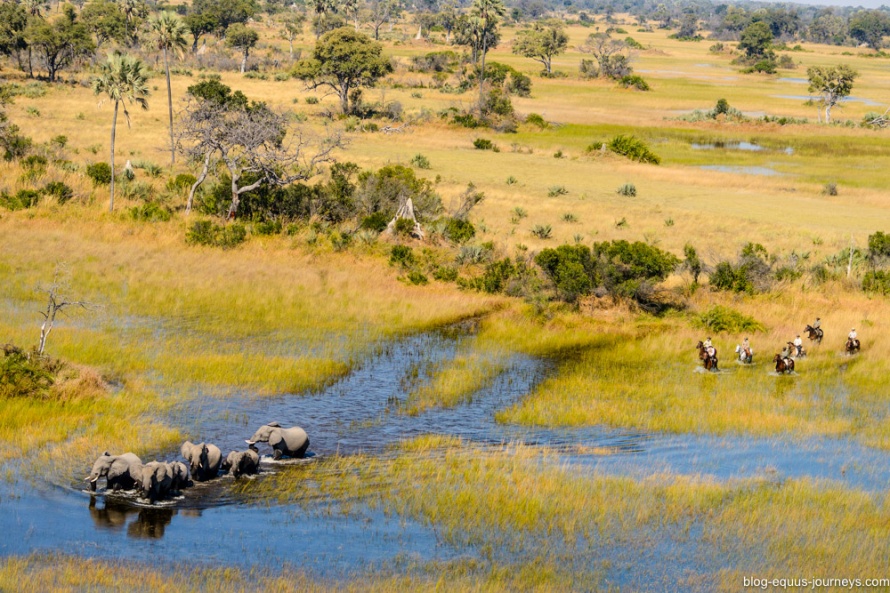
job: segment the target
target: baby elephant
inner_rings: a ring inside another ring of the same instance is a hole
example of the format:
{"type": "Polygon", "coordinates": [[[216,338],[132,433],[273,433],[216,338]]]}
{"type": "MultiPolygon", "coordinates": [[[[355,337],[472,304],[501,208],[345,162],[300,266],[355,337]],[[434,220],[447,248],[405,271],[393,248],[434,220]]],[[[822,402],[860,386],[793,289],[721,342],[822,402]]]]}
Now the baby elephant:
{"type": "Polygon", "coordinates": [[[189,463],[192,478],[197,481],[205,481],[217,477],[222,459],[221,450],[214,445],[202,443],[196,444],[186,441],[181,448],[181,454],[189,463]]]}
{"type": "Polygon", "coordinates": [[[257,452],[251,448],[246,451],[231,451],[222,465],[224,471],[230,470],[232,474],[235,478],[245,475],[256,474],[258,470],[259,460],[259,456],[257,452]]]}
{"type": "Polygon", "coordinates": [[[276,460],[285,455],[295,458],[303,458],[309,445],[309,440],[305,431],[300,427],[282,428],[278,422],[271,422],[258,429],[251,439],[245,441],[253,448],[257,442],[268,442],[273,449],[273,456],[276,460]]]}
{"type": "Polygon", "coordinates": [[[168,463],[153,461],[141,466],[140,478],[138,487],[144,496],[152,503],[166,496],[170,492],[173,481],[172,472],[168,471],[168,463]]]}
{"type": "Polygon", "coordinates": [[[188,466],[181,462],[167,462],[167,470],[172,479],[170,490],[175,492],[179,492],[183,489],[192,485],[188,466]]]}
{"type": "Polygon", "coordinates": [[[95,461],[90,474],[85,480],[89,482],[91,490],[95,493],[98,480],[103,477],[107,479],[107,490],[130,490],[134,488],[138,478],[135,472],[142,466],[141,458],[130,452],[120,455],[112,455],[106,451],[95,461]]]}

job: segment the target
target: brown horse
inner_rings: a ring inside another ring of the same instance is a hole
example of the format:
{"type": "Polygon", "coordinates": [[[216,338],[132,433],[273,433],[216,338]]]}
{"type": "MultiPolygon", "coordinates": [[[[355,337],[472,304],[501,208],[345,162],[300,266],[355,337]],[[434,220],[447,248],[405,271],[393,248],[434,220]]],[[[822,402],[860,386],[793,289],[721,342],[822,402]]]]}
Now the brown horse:
{"type": "Polygon", "coordinates": [[[845,350],[846,354],[851,355],[859,352],[860,348],[860,341],[857,339],[852,339],[848,338],[845,346],[845,350]]]}
{"type": "Polygon", "coordinates": [[[718,371],[718,361],[716,348],[710,347],[711,352],[709,353],[707,348],[704,345],[702,341],[699,341],[696,346],[699,351],[699,358],[703,363],[705,369],[709,371],[718,371]]]}
{"type": "Polygon", "coordinates": [[[794,368],[795,364],[793,359],[789,358],[783,358],[780,354],[776,354],[774,358],[775,366],[775,371],[780,374],[785,373],[790,373],[794,372],[794,368]]]}
{"type": "Polygon", "coordinates": [[[810,325],[806,325],[804,330],[807,334],[808,339],[817,343],[821,343],[824,333],[821,328],[814,328],[810,325]]]}

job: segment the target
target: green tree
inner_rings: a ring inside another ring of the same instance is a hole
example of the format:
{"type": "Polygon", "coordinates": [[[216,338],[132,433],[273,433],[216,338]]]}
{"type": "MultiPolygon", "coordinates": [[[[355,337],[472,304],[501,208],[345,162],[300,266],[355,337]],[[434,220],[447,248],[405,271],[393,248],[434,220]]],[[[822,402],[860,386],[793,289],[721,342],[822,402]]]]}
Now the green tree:
{"type": "Polygon", "coordinates": [[[255,47],[259,39],[259,35],[255,30],[237,22],[228,28],[226,35],[226,45],[242,53],[242,60],[240,70],[242,74],[245,72],[250,50],[255,47]]]}
{"type": "Polygon", "coordinates": [[[747,58],[754,60],[766,57],[773,38],[769,25],[765,22],[759,21],[748,25],[742,33],[738,47],[740,50],[744,50],[747,58]]]}
{"type": "Polygon", "coordinates": [[[255,0],[194,0],[192,6],[192,13],[202,15],[203,23],[211,25],[211,30],[220,35],[224,34],[230,26],[236,23],[244,24],[257,13],[258,9],[255,0]]]}
{"type": "Polygon", "coordinates": [[[186,29],[185,25],[177,15],[171,12],[163,12],[152,17],[149,21],[148,26],[153,45],[162,52],[164,60],[167,88],[169,125],[171,148],[171,167],[175,166],[175,145],[173,125],[172,92],[171,87],[169,59],[169,53],[182,54],[187,44],[185,37],[186,29]]]}
{"type": "Polygon", "coordinates": [[[830,123],[830,114],[832,107],[845,97],[849,96],[852,90],[854,80],[859,74],[848,66],[843,64],[834,67],[812,66],[807,71],[810,93],[818,93],[820,97],[819,102],[825,109],[825,123],[830,123]]]}
{"type": "Polygon", "coordinates": [[[141,0],[118,0],[120,10],[124,17],[125,23],[125,38],[131,42],[135,42],[137,37],[138,29],[140,22],[148,15],[148,8],[145,2],[141,0]]]}
{"type": "Polygon", "coordinates": [[[480,102],[483,95],[486,56],[488,51],[497,45],[491,43],[492,37],[489,33],[497,32],[501,19],[506,15],[506,9],[502,0],[474,0],[470,13],[470,19],[478,32],[479,52],[481,59],[481,66],[479,70],[480,92],[480,102]]]}
{"type": "Polygon", "coordinates": [[[113,211],[114,201],[114,159],[117,117],[119,109],[123,106],[123,112],[129,128],[130,120],[127,104],[136,104],[144,109],[148,108],[147,98],[149,94],[144,64],[138,59],[125,55],[110,55],[105,63],[100,66],[100,74],[92,80],[92,87],[95,94],[104,94],[114,105],[111,135],[110,164],[112,172],[110,187],[110,211],[113,211]]]}
{"type": "Polygon", "coordinates": [[[866,44],[876,50],[880,50],[883,45],[883,39],[885,35],[890,34],[890,17],[884,12],[880,10],[864,10],[857,13],[849,21],[850,34],[854,39],[866,44]]]}
{"type": "Polygon", "coordinates": [[[288,13],[282,18],[281,25],[280,37],[289,42],[290,57],[293,61],[294,53],[294,40],[302,33],[305,16],[301,13],[288,13]]]}
{"type": "Polygon", "coordinates": [[[569,38],[560,24],[554,24],[547,26],[537,24],[533,29],[519,32],[513,46],[512,53],[539,61],[544,67],[547,74],[552,74],[552,58],[564,52],[568,45],[569,38]]]}
{"type": "Polygon", "coordinates": [[[25,34],[28,22],[28,13],[21,5],[5,2],[0,5],[0,55],[15,56],[18,63],[19,68],[25,70],[21,57],[28,46],[25,34]]]}
{"type": "Polygon", "coordinates": [[[127,36],[127,23],[124,15],[116,3],[106,0],[92,1],[81,11],[81,18],[91,33],[95,36],[97,49],[107,41],[123,42],[127,36]]]}
{"type": "MultiPolygon", "coordinates": [[[[300,61],[295,67],[294,76],[307,82],[308,88],[328,87],[337,92],[340,99],[341,108],[344,113],[351,113],[350,104],[350,94],[353,89],[358,89],[364,86],[373,86],[377,80],[393,70],[389,59],[382,55],[382,45],[367,36],[348,27],[341,27],[323,35],[316,44],[312,59],[300,61]]],[[[354,97],[352,108],[356,108],[356,102],[354,97]]]]}
{"type": "Polygon", "coordinates": [[[216,25],[216,21],[214,20],[213,16],[207,13],[194,13],[184,16],[184,23],[189,32],[193,37],[192,52],[196,53],[198,49],[198,43],[201,36],[213,31],[216,25]]]}
{"type": "Polygon", "coordinates": [[[63,14],[55,20],[51,22],[38,18],[32,19],[26,30],[26,38],[33,53],[46,69],[50,82],[55,82],[59,71],[70,66],[76,61],[90,56],[95,51],[95,46],[85,25],[77,21],[72,5],[66,5],[63,14]]]}

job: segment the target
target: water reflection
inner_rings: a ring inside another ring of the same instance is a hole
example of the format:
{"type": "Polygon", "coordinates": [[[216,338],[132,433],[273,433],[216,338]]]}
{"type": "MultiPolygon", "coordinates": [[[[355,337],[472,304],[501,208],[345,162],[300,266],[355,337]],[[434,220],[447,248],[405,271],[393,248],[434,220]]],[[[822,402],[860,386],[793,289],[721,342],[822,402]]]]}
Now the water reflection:
{"type": "Polygon", "coordinates": [[[142,539],[159,539],[164,536],[166,528],[177,513],[177,509],[164,507],[154,508],[142,508],[133,506],[124,502],[106,499],[98,501],[96,497],[91,497],[89,504],[89,512],[95,526],[99,530],[121,532],[126,528],[127,537],[142,539]]]}

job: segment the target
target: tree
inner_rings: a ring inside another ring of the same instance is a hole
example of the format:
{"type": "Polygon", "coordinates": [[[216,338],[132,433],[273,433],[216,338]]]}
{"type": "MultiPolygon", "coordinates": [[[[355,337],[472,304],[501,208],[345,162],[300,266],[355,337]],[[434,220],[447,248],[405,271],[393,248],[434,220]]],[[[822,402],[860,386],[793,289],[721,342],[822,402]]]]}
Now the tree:
{"type": "Polygon", "coordinates": [[[470,13],[471,21],[477,30],[481,56],[481,66],[479,71],[480,91],[480,103],[483,92],[486,54],[497,45],[490,43],[492,39],[490,33],[497,31],[500,21],[506,15],[506,9],[502,0],[474,0],[470,13]]]}
{"type": "Polygon", "coordinates": [[[560,25],[556,24],[545,26],[538,24],[533,29],[519,32],[513,46],[512,53],[533,59],[542,63],[547,74],[552,74],[551,62],[553,57],[564,52],[568,45],[569,38],[560,25]]]}
{"type": "MultiPolygon", "coordinates": [[[[343,113],[351,113],[350,104],[350,92],[363,86],[373,86],[379,78],[392,71],[391,63],[382,53],[382,45],[367,36],[348,27],[342,27],[324,34],[316,44],[312,60],[302,60],[295,66],[294,76],[305,81],[310,89],[328,87],[338,94],[343,113]]],[[[352,108],[357,106],[354,98],[352,108]]]]}
{"type": "Polygon", "coordinates": [[[195,22],[203,22],[211,27],[209,32],[213,31],[220,35],[224,35],[228,28],[235,23],[245,24],[258,10],[255,0],[193,0],[192,9],[193,14],[201,15],[201,19],[195,19],[195,22]]]}
{"type": "Polygon", "coordinates": [[[100,66],[100,74],[92,80],[92,87],[95,94],[104,94],[114,105],[111,135],[110,164],[112,172],[110,187],[110,211],[113,211],[114,201],[114,159],[117,117],[121,105],[129,128],[130,120],[127,104],[136,104],[144,109],[148,108],[147,98],[149,94],[144,63],[137,59],[126,55],[110,55],[105,63],[100,66]]]}
{"type": "Polygon", "coordinates": [[[301,13],[287,13],[282,19],[282,28],[280,34],[281,38],[289,42],[290,54],[291,61],[294,55],[294,40],[302,33],[305,16],[301,13]]]}
{"type": "Polygon", "coordinates": [[[883,45],[883,37],[890,33],[890,17],[884,12],[880,10],[864,10],[857,13],[849,21],[850,35],[855,39],[863,43],[876,50],[880,50],[883,45]]]}
{"type": "Polygon", "coordinates": [[[229,27],[226,36],[226,44],[242,53],[242,59],[240,71],[243,74],[246,70],[247,60],[249,56],[249,52],[257,43],[259,39],[259,34],[254,30],[240,23],[236,23],[229,27]]]}
{"type": "Polygon", "coordinates": [[[148,15],[148,6],[141,0],[117,0],[119,3],[120,10],[124,17],[125,21],[125,36],[128,41],[136,41],[139,23],[148,15]]]}
{"type": "Polygon", "coordinates": [[[175,145],[173,125],[172,93],[171,86],[169,60],[169,53],[181,54],[187,45],[185,34],[187,30],[181,19],[175,14],[171,12],[163,12],[149,19],[149,29],[153,44],[162,52],[164,60],[167,88],[169,125],[171,146],[171,167],[175,166],[175,145]]]}
{"type": "Polygon", "coordinates": [[[61,264],[56,267],[52,283],[47,286],[41,286],[37,289],[47,295],[47,306],[45,311],[39,311],[44,320],[41,325],[38,346],[36,351],[37,355],[43,355],[48,337],[53,329],[56,317],[66,309],[71,308],[91,309],[96,306],[85,301],[76,301],[66,294],[70,291],[70,272],[65,264],[61,264]]]}
{"type": "Polygon", "coordinates": [[[179,149],[193,161],[203,162],[203,168],[190,192],[187,213],[191,210],[194,194],[217,163],[221,162],[227,169],[231,190],[231,201],[226,218],[235,218],[242,195],[262,187],[281,187],[313,177],[320,165],[333,160],[333,151],[341,145],[339,136],[334,135],[311,144],[306,138],[303,130],[295,126],[285,114],[277,113],[262,103],[250,102],[241,91],[232,92],[230,88],[215,80],[208,80],[188,88],[189,104],[184,113],[179,149]]]}
{"type": "Polygon", "coordinates": [[[62,16],[51,22],[38,18],[32,19],[26,31],[26,38],[32,51],[47,70],[49,81],[55,83],[58,71],[70,66],[76,61],[90,56],[95,51],[95,46],[86,27],[82,23],[78,22],[72,6],[67,4],[62,16]]]}
{"type": "Polygon", "coordinates": [[[769,26],[767,23],[760,21],[751,24],[742,32],[738,48],[745,51],[747,57],[752,60],[760,59],[767,56],[767,52],[773,40],[773,36],[769,26]]]}
{"type": "Polygon", "coordinates": [[[25,34],[28,22],[28,13],[21,5],[5,2],[0,5],[0,55],[15,56],[18,63],[19,68],[24,70],[24,65],[20,56],[28,46],[25,34]]]}
{"type": "Polygon", "coordinates": [[[97,0],[89,3],[81,13],[81,18],[91,33],[95,36],[97,49],[107,41],[123,42],[127,37],[127,23],[124,15],[116,3],[105,0],[97,0]]]}
{"type": "Polygon", "coordinates": [[[397,16],[401,7],[399,0],[367,0],[367,5],[370,15],[370,20],[374,30],[374,39],[379,41],[379,32],[380,28],[384,23],[397,16]]]}
{"type": "Polygon", "coordinates": [[[192,52],[196,53],[198,49],[198,42],[201,36],[214,30],[216,23],[212,16],[206,13],[195,13],[184,16],[184,23],[190,33],[193,37],[192,52]]]}
{"type": "MultiPolygon", "coordinates": [[[[630,74],[632,70],[630,66],[631,58],[628,47],[625,41],[611,38],[610,33],[594,33],[589,36],[583,45],[579,48],[582,52],[591,54],[597,63],[595,69],[589,68],[587,74],[591,77],[603,77],[615,79],[619,79],[626,75],[630,74]]],[[[584,60],[581,67],[585,66],[584,60]]]]}
{"type": "Polygon", "coordinates": [[[825,109],[825,123],[830,123],[830,112],[832,107],[845,97],[849,96],[852,89],[853,83],[858,74],[847,65],[839,65],[834,67],[813,66],[807,69],[810,93],[817,93],[821,96],[819,102],[825,109]]]}

